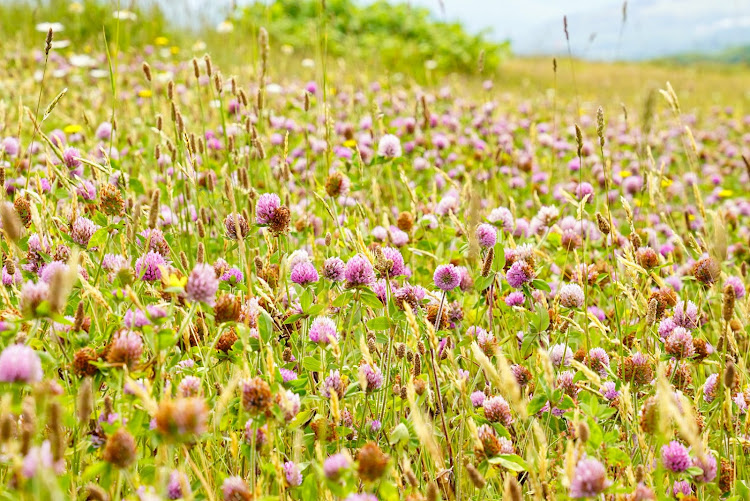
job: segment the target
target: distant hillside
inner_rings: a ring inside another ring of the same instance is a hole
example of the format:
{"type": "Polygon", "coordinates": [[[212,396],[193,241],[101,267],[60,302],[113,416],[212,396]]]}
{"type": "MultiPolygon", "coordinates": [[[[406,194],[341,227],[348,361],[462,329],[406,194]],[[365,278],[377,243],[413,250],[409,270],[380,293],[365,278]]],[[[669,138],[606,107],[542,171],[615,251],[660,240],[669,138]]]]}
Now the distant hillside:
{"type": "Polygon", "coordinates": [[[703,52],[690,52],[657,59],[656,61],[672,62],[682,64],[687,64],[699,62],[704,62],[726,64],[743,64],[750,65],[750,45],[745,45],[722,50],[723,51],[705,53],[703,52]]]}
{"type": "Polygon", "coordinates": [[[628,0],[627,15],[623,24],[622,0],[578,0],[574,2],[555,0],[484,2],[477,0],[446,0],[446,5],[453,7],[459,19],[466,19],[470,14],[458,15],[464,3],[492,4],[482,12],[482,7],[477,7],[475,15],[480,20],[475,23],[466,22],[469,28],[491,26],[497,33],[510,39],[515,53],[520,55],[567,54],[567,47],[562,20],[563,15],[567,15],[571,49],[575,57],[597,60],[646,60],[690,53],[720,53],[732,47],[750,45],[750,0],[707,1],[703,0],[628,0]],[[516,23],[509,25],[503,16],[507,4],[518,5],[521,13],[513,13],[516,23]]]}

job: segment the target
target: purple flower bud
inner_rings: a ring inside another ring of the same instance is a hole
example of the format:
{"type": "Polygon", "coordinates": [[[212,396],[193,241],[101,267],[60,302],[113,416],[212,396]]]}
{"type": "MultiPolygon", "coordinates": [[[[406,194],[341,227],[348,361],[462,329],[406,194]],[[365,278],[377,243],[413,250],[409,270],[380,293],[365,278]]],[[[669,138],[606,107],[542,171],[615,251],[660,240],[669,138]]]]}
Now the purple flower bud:
{"type": "Polygon", "coordinates": [[[205,263],[197,263],[189,275],[185,289],[186,296],[190,301],[197,302],[203,302],[210,306],[214,305],[216,295],[219,285],[215,270],[212,266],[205,263]]]}
{"type": "Polygon", "coordinates": [[[485,223],[479,225],[476,230],[476,235],[479,245],[483,248],[487,248],[494,247],[497,241],[497,232],[494,226],[485,223]]]}
{"type": "Polygon", "coordinates": [[[314,265],[308,261],[303,261],[296,264],[293,268],[290,275],[291,281],[302,286],[317,282],[319,277],[314,265]]]}
{"type": "Polygon", "coordinates": [[[435,286],[444,291],[449,291],[457,287],[461,281],[461,275],[457,267],[451,264],[438,266],[434,272],[433,279],[435,286]]]}
{"type": "Polygon", "coordinates": [[[40,359],[36,351],[29,347],[21,344],[12,344],[4,349],[0,355],[0,381],[7,382],[13,382],[32,383],[40,381],[43,377],[43,373],[40,359]]]}

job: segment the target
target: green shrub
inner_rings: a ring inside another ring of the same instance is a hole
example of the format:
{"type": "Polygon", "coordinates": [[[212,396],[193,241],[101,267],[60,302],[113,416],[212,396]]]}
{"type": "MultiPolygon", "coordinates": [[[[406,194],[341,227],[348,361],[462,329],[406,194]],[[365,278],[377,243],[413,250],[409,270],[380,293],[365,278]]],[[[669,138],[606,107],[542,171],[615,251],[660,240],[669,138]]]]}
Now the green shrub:
{"type": "Polygon", "coordinates": [[[257,2],[240,11],[234,20],[240,32],[251,32],[259,26],[264,26],[275,43],[292,45],[295,49],[315,53],[322,49],[322,32],[327,34],[325,49],[329,56],[356,58],[397,70],[403,69],[412,72],[432,60],[441,71],[475,72],[479,64],[480,54],[484,53],[484,67],[491,72],[509,52],[509,42],[495,43],[488,40],[486,33],[471,35],[459,24],[436,20],[428,9],[413,7],[403,3],[391,3],[381,0],[369,5],[357,5],[351,0],[330,0],[325,3],[325,11],[321,0],[276,0],[269,5],[257,2]]]}

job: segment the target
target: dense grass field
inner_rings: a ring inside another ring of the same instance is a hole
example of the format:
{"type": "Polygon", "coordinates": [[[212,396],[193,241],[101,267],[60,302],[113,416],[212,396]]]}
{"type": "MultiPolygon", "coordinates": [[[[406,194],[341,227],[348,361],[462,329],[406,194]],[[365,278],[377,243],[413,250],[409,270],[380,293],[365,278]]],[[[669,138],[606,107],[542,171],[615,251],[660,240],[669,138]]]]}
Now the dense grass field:
{"type": "Polygon", "coordinates": [[[296,50],[263,29],[186,43],[160,36],[141,44],[118,22],[87,43],[55,44],[63,35],[45,39],[45,27],[13,36],[0,52],[0,206],[3,266],[0,299],[0,494],[3,499],[397,500],[476,499],[745,499],[750,497],[750,396],[747,280],[750,255],[750,99],[747,67],[585,63],[567,58],[507,59],[491,66],[478,59],[471,70],[385,65],[326,52],[325,36],[316,54],[296,50]]]}

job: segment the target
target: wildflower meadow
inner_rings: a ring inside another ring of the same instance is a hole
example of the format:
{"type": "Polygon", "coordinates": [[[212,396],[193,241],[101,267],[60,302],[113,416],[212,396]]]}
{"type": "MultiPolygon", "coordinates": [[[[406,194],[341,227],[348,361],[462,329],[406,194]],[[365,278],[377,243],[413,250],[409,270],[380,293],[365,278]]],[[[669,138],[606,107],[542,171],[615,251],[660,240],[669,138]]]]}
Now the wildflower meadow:
{"type": "MultiPolygon", "coordinates": [[[[156,29],[145,11],[89,3],[62,6],[66,17],[41,19],[0,46],[0,203],[2,270],[0,293],[0,498],[32,500],[542,500],[750,499],[750,415],[748,266],[750,262],[750,112],[746,70],[587,63],[570,58],[514,60],[500,47],[421,17],[419,37],[440,44],[440,29],[452,32],[453,48],[433,57],[403,29],[405,59],[385,45],[386,59],[372,58],[382,39],[332,38],[339,2],[310,2],[312,25],[295,24],[295,39],[284,40],[284,21],[294,5],[254,6],[199,37],[162,19],[156,29]]],[[[350,14],[347,31],[365,14],[371,27],[381,19],[365,8],[350,14]]]]}

